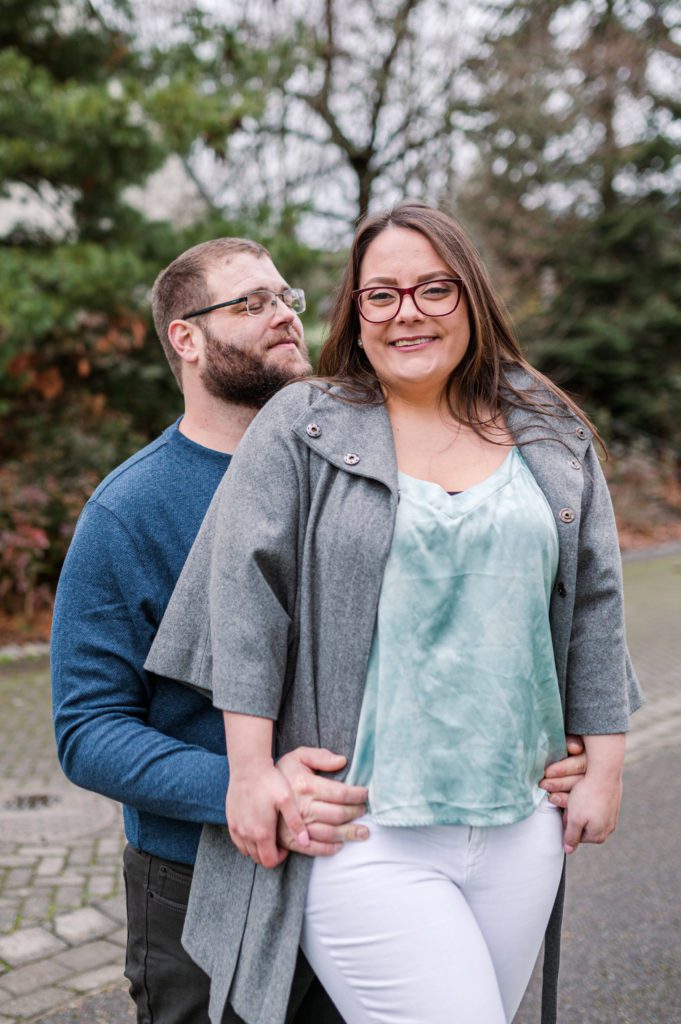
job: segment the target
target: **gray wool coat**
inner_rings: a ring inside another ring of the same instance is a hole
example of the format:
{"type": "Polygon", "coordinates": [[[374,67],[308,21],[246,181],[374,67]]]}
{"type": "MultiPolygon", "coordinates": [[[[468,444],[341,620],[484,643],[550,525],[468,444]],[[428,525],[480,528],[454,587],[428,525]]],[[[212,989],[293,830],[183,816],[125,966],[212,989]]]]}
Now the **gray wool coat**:
{"type": "MultiPolygon", "coordinates": [[[[287,386],[260,412],[245,435],[212,502],[169,605],[146,664],[149,671],[177,679],[211,695],[217,708],[275,719],[276,756],[302,745],[321,746],[352,757],[381,584],[399,499],[396,459],[389,419],[384,405],[351,405],[310,382],[287,386]]],[[[580,421],[544,391],[540,392],[560,416],[530,414],[525,408],[507,408],[506,420],[554,514],[559,536],[559,568],[549,610],[554,652],[567,730],[581,735],[626,732],[630,715],[643,702],[625,645],[620,558],[611,503],[590,436],[580,421]]],[[[311,860],[293,854],[277,869],[267,871],[236,851],[225,828],[205,825],[199,849],[183,942],[193,959],[211,976],[210,1020],[219,1024],[227,999],[247,1024],[283,1024],[297,953],[311,860]]],[[[514,387],[535,388],[534,379],[518,367],[512,369],[514,387]]],[[[544,1011],[543,1021],[552,1019],[555,1010],[544,1011]]]]}

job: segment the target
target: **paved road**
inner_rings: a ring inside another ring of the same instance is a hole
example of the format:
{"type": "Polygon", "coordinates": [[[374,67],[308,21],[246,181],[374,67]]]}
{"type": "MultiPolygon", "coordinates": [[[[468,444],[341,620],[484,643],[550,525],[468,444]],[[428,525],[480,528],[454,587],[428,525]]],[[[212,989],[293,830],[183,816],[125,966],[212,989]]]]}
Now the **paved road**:
{"type": "MultiPolygon", "coordinates": [[[[119,809],[111,802],[76,789],[61,776],[53,750],[49,709],[49,683],[45,660],[0,666],[0,1024],[133,1024],[122,978],[124,917],[119,864],[123,840],[119,809]]],[[[681,551],[659,559],[632,561],[625,568],[630,646],[649,702],[635,717],[626,769],[626,795],[620,828],[604,848],[583,848],[569,863],[567,918],[564,933],[560,1020],[574,1024],[681,1024],[681,833],[676,750],[681,729],[681,551]]],[[[537,1024],[538,980],[534,979],[514,1024],[537,1024]]]]}
{"type": "MultiPolygon", "coordinates": [[[[568,860],[568,880],[561,969],[560,1021],[572,1024],[681,1024],[681,787],[679,767],[681,724],[681,553],[677,551],[662,560],[632,560],[625,565],[628,640],[632,654],[648,703],[636,714],[628,741],[623,810],[618,830],[603,847],[584,847],[568,860]]],[[[535,975],[514,1024],[535,1024],[539,1019],[539,971],[535,975]]]]}
{"type": "MultiPolygon", "coordinates": [[[[681,817],[678,813],[680,792],[677,752],[667,747],[625,769],[625,797],[620,824],[615,835],[602,847],[585,847],[569,859],[560,989],[560,1021],[572,1024],[681,1024],[681,817]]],[[[536,1024],[539,1020],[539,975],[537,971],[514,1024],[536,1024]]]]}

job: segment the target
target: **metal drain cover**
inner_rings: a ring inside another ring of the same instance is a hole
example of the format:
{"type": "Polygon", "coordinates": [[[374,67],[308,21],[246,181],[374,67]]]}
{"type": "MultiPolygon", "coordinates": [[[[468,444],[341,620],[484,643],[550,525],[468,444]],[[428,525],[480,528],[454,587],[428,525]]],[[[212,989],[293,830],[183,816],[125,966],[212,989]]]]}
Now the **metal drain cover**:
{"type": "Polygon", "coordinates": [[[32,793],[30,794],[18,794],[9,800],[5,801],[3,810],[16,811],[30,811],[47,807],[52,806],[62,799],[55,794],[32,793]]]}
{"type": "Polygon", "coordinates": [[[24,783],[9,789],[6,783],[0,787],[0,841],[30,843],[65,841],[96,832],[111,827],[118,819],[120,812],[119,806],[106,798],[70,785],[48,787],[24,783]]]}

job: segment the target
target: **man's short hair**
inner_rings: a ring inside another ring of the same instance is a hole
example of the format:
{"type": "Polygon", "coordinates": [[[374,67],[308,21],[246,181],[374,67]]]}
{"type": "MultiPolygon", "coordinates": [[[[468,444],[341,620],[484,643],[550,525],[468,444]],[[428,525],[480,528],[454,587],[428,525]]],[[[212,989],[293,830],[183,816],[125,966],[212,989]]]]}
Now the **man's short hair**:
{"type": "Polygon", "coordinates": [[[207,241],[194,246],[183,253],[158,275],[152,289],[152,311],[155,327],[171,369],[182,391],[182,360],[169,341],[168,330],[170,323],[192,310],[210,305],[214,298],[209,292],[207,284],[207,272],[215,266],[230,261],[237,255],[247,253],[259,257],[270,257],[268,250],[258,243],[248,239],[227,237],[207,241]]]}

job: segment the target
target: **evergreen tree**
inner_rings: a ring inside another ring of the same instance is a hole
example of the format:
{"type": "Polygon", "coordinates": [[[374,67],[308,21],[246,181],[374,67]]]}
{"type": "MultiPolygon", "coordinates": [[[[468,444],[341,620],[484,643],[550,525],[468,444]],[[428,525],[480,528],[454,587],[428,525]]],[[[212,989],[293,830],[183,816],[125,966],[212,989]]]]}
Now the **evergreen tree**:
{"type": "Polygon", "coordinates": [[[540,366],[585,401],[593,413],[605,416],[611,437],[644,433],[660,444],[681,442],[681,362],[678,342],[681,319],[679,164],[679,106],[675,86],[681,76],[681,48],[675,41],[679,4],[601,0],[588,3],[522,1],[503,13],[477,66],[479,97],[474,113],[486,126],[478,172],[463,205],[464,214],[477,225],[487,247],[504,269],[504,284],[523,337],[540,366]]]}
{"type": "MultiPolygon", "coordinates": [[[[10,608],[48,600],[76,513],[93,486],[110,468],[172,420],[180,412],[180,397],[150,323],[148,291],[157,271],[187,246],[216,235],[258,232],[266,243],[280,225],[262,210],[259,225],[229,222],[203,197],[193,197],[193,218],[182,226],[148,216],[147,206],[164,207],[163,197],[151,193],[150,175],[201,150],[224,159],[234,127],[261,111],[263,53],[251,52],[226,34],[217,45],[204,13],[184,10],[182,24],[158,47],[140,47],[125,0],[110,0],[106,21],[88,0],[5,0],[0,9],[0,188],[7,228],[0,235],[0,598],[10,608]]],[[[302,261],[305,253],[292,242],[280,248],[302,261]]],[[[290,212],[286,228],[293,235],[290,212]]]]}

